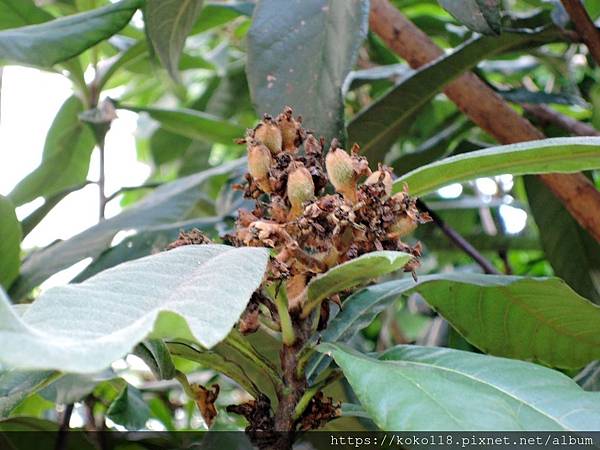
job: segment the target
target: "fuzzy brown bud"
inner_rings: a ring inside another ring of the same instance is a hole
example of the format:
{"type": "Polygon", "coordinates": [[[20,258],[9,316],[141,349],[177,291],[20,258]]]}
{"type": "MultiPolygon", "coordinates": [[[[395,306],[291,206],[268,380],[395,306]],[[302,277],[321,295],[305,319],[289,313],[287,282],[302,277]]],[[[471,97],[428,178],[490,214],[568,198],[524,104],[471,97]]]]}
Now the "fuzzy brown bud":
{"type": "Polygon", "coordinates": [[[283,148],[286,151],[293,151],[297,148],[296,144],[299,137],[299,132],[301,125],[299,120],[294,119],[292,110],[290,107],[286,107],[283,113],[277,117],[277,124],[281,132],[283,148]]]}
{"type": "Polygon", "coordinates": [[[255,141],[249,142],[248,151],[248,171],[258,186],[265,192],[271,192],[272,190],[269,181],[269,173],[272,162],[271,154],[268,148],[264,145],[255,141]]]}
{"type": "Polygon", "coordinates": [[[381,169],[372,173],[365,181],[365,185],[372,185],[380,181],[382,182],[385,189],[386,196],[385,194],[384,200],[390,197],[392,190],[393,181],[389,170],[381,169]]]}
{"type": "Polygon", "coordinates": [[[287,193],[291,206],[289,219],[294,219],[301,215],[303,210],[302,206],[307,201],[313,199],[315,192],[315,187],[310,173],[304,166],[299,166],[291,171],[288,176],[287,187],[287,193]]]}
{"type": "Polygon", "coordinates": [[[264,144],[271,152],[274,155],[282,151],[282,133],[279,128],[269,116],[265,116],[265,117],[254,130],[254,139],[264,144]]]}
{"type": "Polygon", "coordinates": [[[329,179],[335,190],[343,195],[345,199],[352,203],[356,202],[356,187],[357,175],[354,169],[353,161],[351,157],[344,149],[332,147],[326,157],[326,168],[329,179]]]}

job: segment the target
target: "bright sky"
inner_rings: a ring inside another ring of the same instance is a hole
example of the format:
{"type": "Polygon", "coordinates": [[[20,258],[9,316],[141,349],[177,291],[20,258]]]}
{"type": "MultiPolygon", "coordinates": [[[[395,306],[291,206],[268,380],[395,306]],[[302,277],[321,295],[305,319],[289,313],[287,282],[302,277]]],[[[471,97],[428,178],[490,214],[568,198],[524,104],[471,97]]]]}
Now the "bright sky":
{"type": "MultiPolygon", "coordinates": [[[[0,139],[0,194],[7,195],[18,182],[40,164],[46,134],[55,116],[62,104],[72,93],[70,81],[60,75],[22,67],[10,66],[4,68],[1,96],[0,139]]],[[[119,118],[113,124],[106,141],[106,188],[108,195],[124,186],[141,185],[150,173],[150,167],[137,161],[135,144],[136,114],[119,110],[119,118]]],[[[67,196],[24,241],[24,247],[44,246],[59,238],[66,239],[91,226],[97,222],[98,209],[97,186],[91,185],[80,191],[67,196]]],[[[17,209],[17,213],[21,219],[42,203],[41,198],[17,209]]],[[[88,179],[95,180],[98,176],[97,154],[94,154],[88,179]]],[[[107,216],[114,216],[119,210],[117,198],[108,205],[107,216]]]]}

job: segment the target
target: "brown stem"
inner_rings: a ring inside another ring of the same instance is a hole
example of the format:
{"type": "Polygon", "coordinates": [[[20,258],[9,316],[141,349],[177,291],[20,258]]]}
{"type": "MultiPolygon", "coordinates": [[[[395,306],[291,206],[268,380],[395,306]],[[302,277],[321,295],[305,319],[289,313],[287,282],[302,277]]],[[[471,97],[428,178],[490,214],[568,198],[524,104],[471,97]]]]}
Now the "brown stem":
{"type": "Polygon", "coordinates": [[[273,448],[280,449],[290,449],[294,439],[295,423],[295,413],[296,407],[307,387],[307,382],[304,373],[298,374],[297,367],[299,362],[298,359],[300,353],[311,334],[311,317],[302,320],[297,314],[293,319],[296,338],[292,346],[283,345],[280,353],[281,365],[283,376],[284,387],[279,399],[278,407],[275,413],[275,431],[280,432],[281,434],[277,443],[273,448]]]}
{"type": "Polygon", "coordinates": [[[600,30],[595,25],[587,13],[585,8],[581,1],[582,0],[561,0],[564,7],[570,17],[577,32],[582,39],[584,41],[596,63],[600,65],[600,30]]]}
{"type": "Polygon", "coordinates": [[[546,105],[522,104],[522,106],[526,112],[533,116],[543,124],[551,124],[556,125],[574,135],[581,136],[600,136],[600,132],[591,126],[555,111],[546,105]]]}
{"type": "Polygon", "coordinates": [[[61,423],[58,433],[55,445],[55,450],[63,450],[67,448],[67,439],[70,421],[74,406],[72,403],[66,406],[62,416],[61,423]]]}
{"type": "MultiPolygon", "coordinates": [[[[505,144],[541,139],[546,137],[528,121],[522,117],[505,101],[472,72],[467,72],[447,86],[444,92],[472,121],[499,141],[505,144]]],[[[424,33],[404,16],[387,0],[371,0],[370,28],[379,35],[389,47],[406,60],[414,69],[434,60],[442,55],[443,51],[424,33]]],[[[596,240],[600,242],[600,203],[600,194],[591,182],[581,173],[573,174],[552,174],[540,175],[541,179],[560,200],[571,214],[596,240]]]]}
{"type": "Polygon", "coordinates": [[[488,274],[500,274],[500,272],[482,255],[467,241],[457,232],[444,221],[439,215],[427,207],[425,203],[419,199],[417,202],[417,206],[422,210],[429,213],[433,221],[453,243],[467,254],[488,274]]]}

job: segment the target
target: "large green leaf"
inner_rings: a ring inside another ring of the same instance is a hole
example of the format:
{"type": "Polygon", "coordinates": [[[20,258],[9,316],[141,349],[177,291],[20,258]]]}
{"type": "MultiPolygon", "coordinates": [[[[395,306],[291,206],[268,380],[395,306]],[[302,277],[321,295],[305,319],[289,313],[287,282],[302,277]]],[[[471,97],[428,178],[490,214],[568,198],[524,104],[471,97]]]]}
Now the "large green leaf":
{"type": "Polygon", "coordinates": [[[173,78],[178,79],[178,70],[180,57],[187,37],[193,26],[202,8],[203,0],[147,0],[144,15],[147,34],[162,64],[169,72],[173,78]]]}
{"type": "Polygon", "coordinates": [[[114,217],[103,221],[68,240],[58,242],[29,256],[23,263],[20,276],[11,289],[11,293],[16,299],[26,295],[30,290],[58,271],[65,269],[88,257],[95,258],[111,246],[111,242],[119,231],[130,230],[139,231],[163,224],[171,224],[180,220],[191,211],[198,200],[201,189],[208,180],[215,176],[226,174],[236,170],[243,165],[243,161],[239,160],[209,170],[185,177],[161,186],[138,203],[114,217]]]}
{"type": "Polygon", "coordinates": [[[278,114],[286,104],[293,107],[296,113],[302,115],[305,126],[328,140],[334,137],[343,138],[343,103],[341,89],[346,76],[352,68],[359,48],[366,34],[369,9],[367,0],[287,0],[284,8],[279,0],[261,0],[255,9],[252,26],[248,35],[248,55],[247,72],[253,100],[258,113],[278,114]]]}
{"type": "Polygon", "coordinates": [[[416,71],[355,117],[348,126],[349,141],[359,143],[363,151],[367,153],[372,161],[382,161],[391,146],[412,122],[416,112],[429,101],[448,83],[454,78],[475,65],[482,59],[531,42],[549,42],[557,38],[556,30],[550,29],[541,28],[511,33],[504,33],[498,37],[477,37],[464,44],[449,54],[416,71]]]}
{"type": "Polygon", "coordinates": [[[47,135],[40,166],[18,183],[9,196],[16,206],[32,201],[38,197],[49,198],[66,190],[82,184],[86,179],[88,173],[90,160],[95,143],[94,136],[88,127],[79,120],[79,114],[83,112],[84,107],[80,99],[76,96],[72,96],[65,101],[54,120],[47,135]]]}
{"type": "Polygon", "coordinates": [[[17,218],[13,204],[9,199],[0,195],[0,288],[8,289],[19,273],[20,261],[20,246],[22,234],[21,226],[17,218]]]}
{"type": "Polygon", "coordinates": [[[93,275],[123,262],[142,257],[164,250],[171,242],[175,241],[181,231],[189,231],[195,228],[207,233],[214,230],[214,227],[223,219],[216,217],[209,217],[155,226],[147,227],[133,235],[127,237],[117,245],[110,248],[105,251],[99,256],[75,278],[76,282],[82,281],[93,275]]]}
{"type": "Polygon", "coordinates": [[[414,170],[396,180],[394,184],[394,191],[400,191],[406,182],[412,195],[422,195],[433,191],[446,185],[457,182],[464,182],[479,177],[493,176],[508,173],[515,175],[553,173],[569,173],[600,168],[600,138],[594,137],[575,137],[571,138],[554,138],[495,147],[458,155],[440,160],[414,170]]]}
{"type": "MultiPolygon", "coordinates": [[[[532,278],[475,274],[440,274],[420,277],[417,283],[410,279],[397,280],[369,287],[352,295],[344,302],[343,309],[330,323],[321,336],[322,341],[347,341],[361,328],[369,324],[378,313],[402,295],[418,292],[472,344],[484,351],[495,355],[534,361],[561,368],[579,368],[596,359],[600,359],[600,337],[597,332],[600,327],[600,308],[576,294],[561,280],[554,278],[532,278]]],[[[314,360],[309,367],[310,376],[320,367],[320,360],[314,360]]]]}
{"type": "Polygon", "coordinates": [[[89,373],[101,370],[128,352],[137,344],[154,331],[153,337],[168,336],[194,339],[207,348],[214,346],[227,335],[245,308],[249,298],[262,281],[268,258],[268,251],[257,248],[236,248],[220,245],[204,245],[183,247],[125,263],[105,271],[79,284],[53,288],[42,294],[20,319],[4,297],[0,302],[0,338],[3,343],[0,353],[0,363],[10,368],[25,369],[56,369],[68,372],[89,373]]]}
{"type": "Polygon", "coordinates": [[[209,368],[218,372],[230,378],[235,381],[253,396],[257,396],[261,394],[258,387],[254,383],[242,367],[232,360],[215,351],[197,349],[185,343],[177,342],[168,342],[166,345],[172,354],[200,364],[205,368],[209,368]]]}
{"type": "Polygon", "coordinates": [[[546,259],[550,262],[555,274],[566,281],[576,292],[600,305],[600,245],[578,224],[564,207],[548,189],[537,179],[533,177],[525,177],[525,184],[529,206],[538,227],[539,235],[546,259]]]}
{"type": "Polygon", "coordinates": [[[211,142],[216,142],[228,145],[233,144],[236,139],[244,136],[245,132],[245,128],[232,122],[220,118],[207,113],[189,109],[171,109],[132,107],[120,105],[119,107],[125,108],[137,112],[145,112],[152,118],[160,123],[164,129],[188,138],[211,142]]]}
{"type": "Polygon", "coordinates": [[[578,295],[561,280],[554,278],[530,278],[473,274],[449,274],[423,277],[419,279],[419,284],[415,289],[471,343],[484,351],[495,355],[539,362],[553,367],[568,368],[580,368],[595,359],[600,359],[600,308],[578,295]]]}
{"type": "Polygon", "coordinates": [[[0,0],[0,11],[2,12],[0,15],[0,30],[10,28],[14,28],[32,24],[41,23],[53,19],[52,15],[40,8],[36,6],[33,0],[0,0]]]}
{"type": "Polygon", "coordinates": [[[485,431],[502,430],[506,431],[597,430],[600,426],[600,394],[584,391],[571,379],[559,372],[529,363],[448,349],[412,346],[400,346],[383,353],[377,358],[367,356],[341,344],[322,344],[318,349],[331,354],[344,373],[366,412],[381,429],[389,431],[485,431]]]}
{"type": "Polygon", "coordinates": [[[51,371],[11,371],[0,372],[0,418],[8,417],[11,411],[29,395],[39,390],[59,375],[55,372],[51,371]]]}
{"type": "Polygon", "coordinates": [[[333,294],[356,286],[378,277],[398,270],[404,267],[414,256],[405,253],[394,251],[378,251],[363,255],[355,259],[334,267],[325,273],[314,278],[308,283],[306,311],[310,310],[321,301],[333,294]]]}
{"type": "Polygon", "coordinates": [[[472,30],[484,34],[496,34],[500,33],[501,27],[501,6],[499,0],[463,0],[459,1],[453,0],[439,0],[440,4],[459,21],[472,30]]]}
{"type": "Polygon", "coordinates": [[[78,55],[87,49],[112,36],[126,26],[137,9],[142,4],[142,0],[123,0],[105,7],[39,24],[1,31],[0,36],[0,62],[5,62],[44,67],[49,67],[78,55]]]}

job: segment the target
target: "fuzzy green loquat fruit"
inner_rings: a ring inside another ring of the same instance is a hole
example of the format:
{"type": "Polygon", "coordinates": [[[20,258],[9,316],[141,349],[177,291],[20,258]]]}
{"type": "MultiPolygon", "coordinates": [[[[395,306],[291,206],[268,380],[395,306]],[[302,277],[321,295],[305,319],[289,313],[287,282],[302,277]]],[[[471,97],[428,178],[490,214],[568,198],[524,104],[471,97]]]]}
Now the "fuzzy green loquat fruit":
{"type": "Polygon", "coordinates": [[[270,151],[274,155],[278,154],[282,149],[282,132],[273,119],[269,116],[265,116],[264,118],[257,126],[254,130],[253,137],[258,141],[264,144],[270,151]]]}
{"type": "Polygon", "coordinates": [[[293,220],[302,214],[303,210],[303,204],[308,201],[314,198],[315,192],[315,186],[310,172],[303,165],[299,165],[289,173],[287,183],[287,195],[291,205],[291,208],[288,219],[293,220]]]}
{"type": "Polygon", "coordinates": [[[335,190],[343,195],[346,200],[352,203],[356,203],[356,190],[357,174],[354,168],[354,164],[351,156],[343,148],[331,148],[326,157],[326,168],[329,179],[335,190]]]}
{"type": "Polygon", "coordinates": [[[272,161],[271,153],[265,145],[254,140],[248,142],[248,171],[259,187],[264,192],[271,192],[272,190],[269,180],[269,172],[271,167],[272,161]]]}

